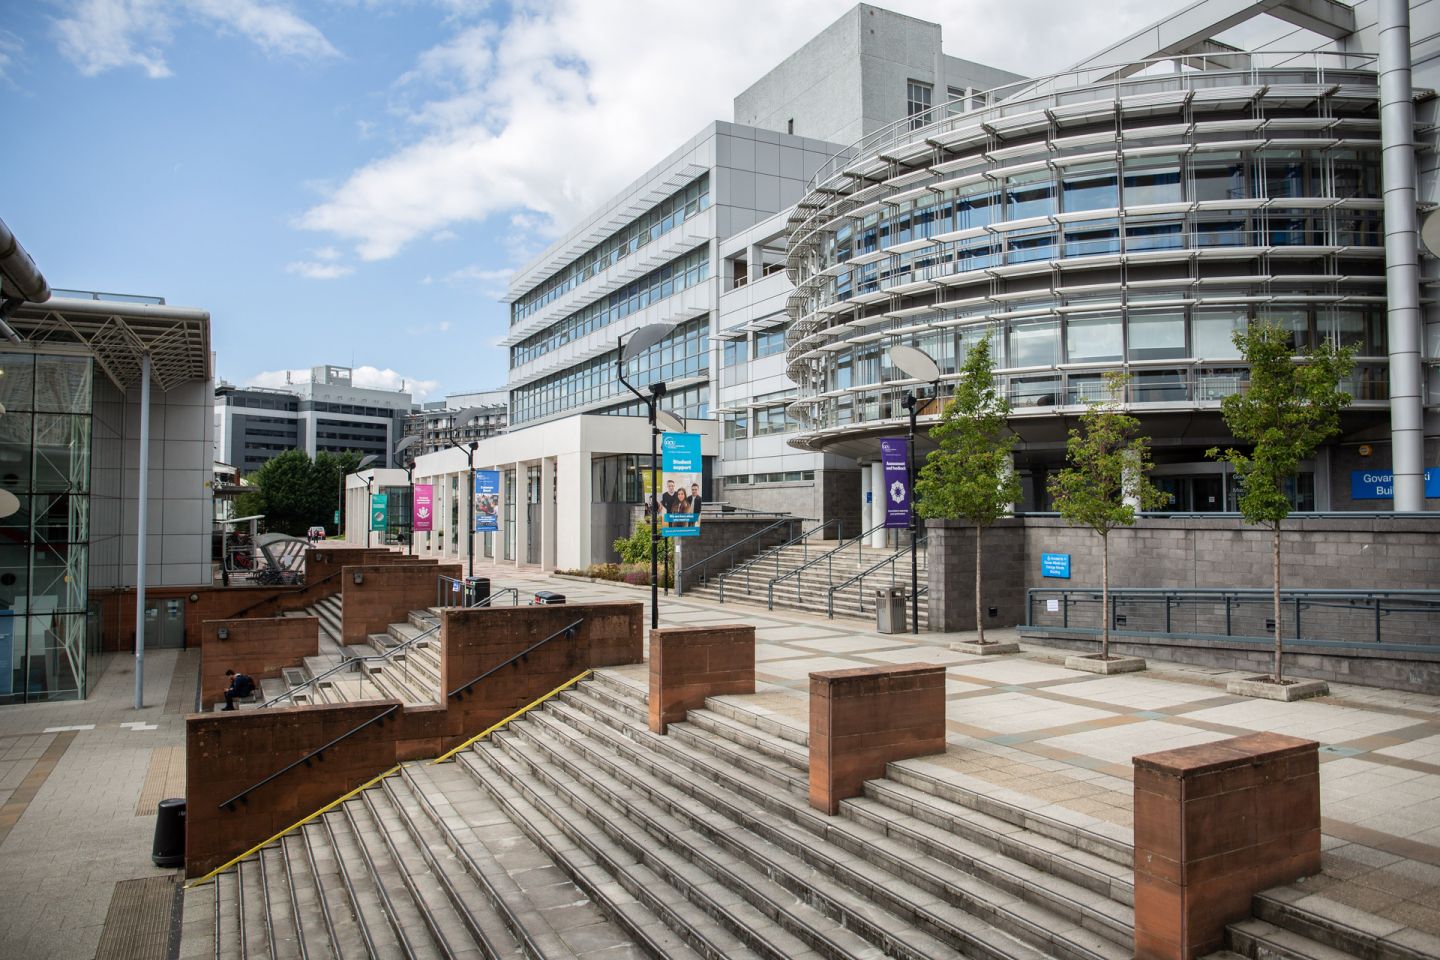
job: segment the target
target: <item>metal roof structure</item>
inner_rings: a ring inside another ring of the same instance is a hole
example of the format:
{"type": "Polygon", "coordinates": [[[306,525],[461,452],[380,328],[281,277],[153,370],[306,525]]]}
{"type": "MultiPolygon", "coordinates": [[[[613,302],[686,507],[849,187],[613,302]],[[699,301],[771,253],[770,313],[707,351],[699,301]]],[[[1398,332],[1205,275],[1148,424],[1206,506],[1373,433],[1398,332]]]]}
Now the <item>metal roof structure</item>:
{"type": "Polygon", "coordinates": [[[38,346],[66,346],[83,348],[93,355],[97,367],[124,392],[139,384],[142,355],[150,354],[152,381],[164,391],[185,383],[208,379],[211,371],[210,316],[207,310],[113,300],[52,297],[44,303],[23,303],[9,317],[10,324],[23,342],[38,346]]]}

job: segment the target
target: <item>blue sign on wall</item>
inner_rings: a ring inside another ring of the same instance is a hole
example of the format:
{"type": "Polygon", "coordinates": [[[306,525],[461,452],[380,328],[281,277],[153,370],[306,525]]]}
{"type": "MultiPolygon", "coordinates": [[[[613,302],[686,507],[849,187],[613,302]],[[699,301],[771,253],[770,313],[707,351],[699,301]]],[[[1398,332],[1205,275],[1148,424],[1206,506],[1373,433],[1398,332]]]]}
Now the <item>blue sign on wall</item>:
{"type": "Polygon", "coordinates": [[[1070,554],[1043,553],[1041,559],[1041,571],[1043,577],[1070,579],[1070,554]]]}
{"type": "MultiPolygon", "coordinates": [[[[1351,498],[1355,500],[1368,500],[1393,499],[1393,472],[1389,470],[1360,470],[1351,472],[1351,498]]],[[[1440,498],[1440,467],[1433,467],[1424,470],[1424,496],[1428,499],[1440,498]]]]}

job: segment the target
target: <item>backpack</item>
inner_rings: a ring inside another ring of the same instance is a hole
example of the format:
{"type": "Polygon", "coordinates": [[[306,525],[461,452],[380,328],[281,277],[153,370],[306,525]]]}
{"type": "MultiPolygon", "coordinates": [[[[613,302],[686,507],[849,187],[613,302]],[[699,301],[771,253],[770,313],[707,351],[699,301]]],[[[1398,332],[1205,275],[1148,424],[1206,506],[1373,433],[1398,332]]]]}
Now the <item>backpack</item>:
{"type": "Polygon", "coordinates": [[[243,697],[250,696],[255,691],[255,684],[253,679],[248,675],[241,673],[237,673],[233,679],[233,683],[235,695],[243,697]]]}

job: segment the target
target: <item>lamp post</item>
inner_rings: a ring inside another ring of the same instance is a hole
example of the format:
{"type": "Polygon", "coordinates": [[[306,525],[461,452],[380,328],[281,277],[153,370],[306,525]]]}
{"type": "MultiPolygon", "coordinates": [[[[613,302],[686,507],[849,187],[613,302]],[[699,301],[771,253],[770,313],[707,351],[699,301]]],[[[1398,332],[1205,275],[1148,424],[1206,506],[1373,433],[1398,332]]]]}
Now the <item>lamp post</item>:
{"type": "MultiPolygon", "coordinates": [[[[916,424],[918,413],[918,400],[913,389],[908,389],[900,404],[909,414],[906,472],[909,497],[908,528],[910,533],[911,575],[911,632],[918,635],[918,563],[916,539],[916,518],[914,484],[915,473],[914,458],[916,424]]],[[[890,347],[890,358],[892,365],[908,378],[931,382],[934,386],[934,394],[938,396],[939,367],[933,358],[918,348],[902,344],[890,347]]]]}
{"type": "Polygon", "coordinates": [[[371,489],[374,478],[373,475],[364,479],[366,490],[367,519],[366,528],[366,544],[367,550],[371,545],[371,536],[373,525],[373,510],[374,508],[371,489]]]}
{"type": "Polygon", "coordinates": [[[460,425],[476,418],[483,412],[480,407],[468,407],[456,412],[452,418],[446,443],[452,448],[464,451],[467,457],[467,474],[468,480],[466,492],[467,512],[466,550],[467,564],[467,577],[474,578],[474,543],[475,455],[478,448],[478,440],[471,440],[465,445],[456,440],[455,435],[460,425]]]}
{"type": "Polygon", "coordinates": [[[668,323],[656,323],[637,329],[627,341],[622,337],[617,340],[617,379],[646,406],[651,445],[650,462],[652,503],[650,511],[651,533],[651,611],[652,629],[659,626],[658,602],[659,596],[658,576],[659,514],[660,508],[657,439],[661,431],[657,424],[657,404],[666,391],[665,383],[657,381],[649,385],[650,395],[644,395],[625,379],[624,372],[627,364],[662,341],[674,331],[676,325],[668,323]]]}
{"type": "MultiPolygon", "coordinates": [[[[339,480],[340,486],[337,501],[337,512],[341,520],[337,526],[337,536],[343,537],[345,533],[346,507],[344,500],[345,480],[346,476],[342,467],[339,480]]],[[[355,470],[357,474],[370,464],[377,460],[379,456],[371,454],[364,457],[357,463],[355,470]]]]}
{"type": "MultiPolygon", "coordinates": [[[[414,509],[414,482],[413,475],[416,461],[410,457],[404,468],[407,475],[407,483],[409,490],[411,513],[409,524],[409,531],[408,545],[413,551],[414,543],[414,531],[413,527],[414,509]]],[[[397,444],[394,451],[394,457],[397,462],[404,462],[400,455],[418,441],[420,437],[412,434],[401,439],[397,444]]]]}

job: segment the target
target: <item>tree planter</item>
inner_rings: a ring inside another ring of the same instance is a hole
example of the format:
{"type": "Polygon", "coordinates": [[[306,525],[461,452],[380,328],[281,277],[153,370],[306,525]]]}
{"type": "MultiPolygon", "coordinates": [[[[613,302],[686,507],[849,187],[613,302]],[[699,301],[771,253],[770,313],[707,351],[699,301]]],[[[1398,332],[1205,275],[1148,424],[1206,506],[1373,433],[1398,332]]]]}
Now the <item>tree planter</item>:
{"type": "Polygon", "coordinates": [[[986,641],[988,642],[963,642],[951,644],[951,650],[982,656],[1006,654],[1015,654],[1020,652],[1020,644],[1015,642],[986,641]]]}
{"type": "Polygon", "coordinates": [[[1113,656],[1106,657],[1096,654],[1071,656],[1066,658],[1064,666],[1068,669],[1106,675],[1118,674],[1142,671],[1146,669],[1146,660],[1140,657],[1124,656],[1113,656]]]}
{"type": "Polygon", "coordinates": [[[1227,683],[1227,693],[1234,695],[1275,700],[1287,702],[1328,695],[1328,685],[1325,681],[1311,679],[1274,681],[1269,675],[1232,680],[1227,683]]]}

